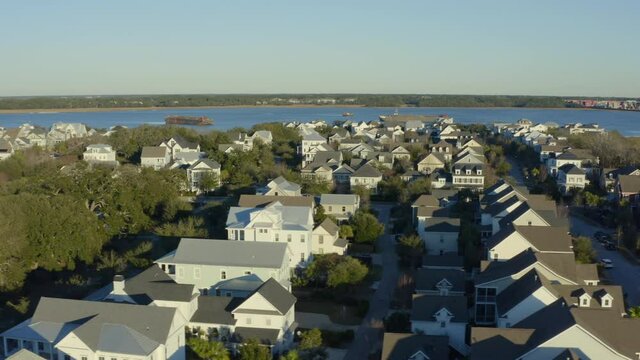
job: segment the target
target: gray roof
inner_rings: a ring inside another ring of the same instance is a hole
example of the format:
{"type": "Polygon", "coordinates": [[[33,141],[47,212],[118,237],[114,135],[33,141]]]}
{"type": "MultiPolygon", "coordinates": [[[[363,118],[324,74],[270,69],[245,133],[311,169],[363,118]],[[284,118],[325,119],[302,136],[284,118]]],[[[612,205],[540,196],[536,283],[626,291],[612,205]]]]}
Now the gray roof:
{"type": "Polygon", "coordinates": [[[619,175],[618,180],[620,188],[623,193],[640,193],[640,176],[630,175],[619,175]]]}
{"type": "Polygon", "coordinates": [[[516,231],[529,242],[534,247],[539,251],[544,252],[566,252],[571,253],[571,238],[567,231],[567,227],[543,226],[516,226],[512,224],[508,224],[503,227],[487,241],[486,248],[491,249],[507,239],[511,235],[516,231]]]}
{"type": "Polygon", "coordinates": [[[290,191],[300,191],[301,189],[300,185],[297,184],[289,181],[284,178],[284,177],[280,176],[272,180],[272,182],[283,189],[290,191]]]}
{"type": "Polygon", "coordinates": [[[455,218],[443,217],[434,217],[425,219],[425,231],[430,232],[458,232],[460,228],[460,219],[455,218]]]}
{"type": "Polygon", "coordinates": [[[446,253],[442,255],[424,255],[422,262],[423,267],[428,268],[432,268],[439,267],[443,268],[447,267],[456,268],[463,268],[464,264],[464,257],[459,255],[456,253],[446,253]]]}
{"type": "Polygon", "coordinates": [[[176,135],[166,141],[173,139],[180,147],[185,148],[196,149],[198,145],[194,142],[189,141],[179,135],[176,135]]]}
{"type": "Polygon", "coordinates": [[[283,206],[306,207],[313,207],[315,203],[313,196],[286,196],[264,195],[252,195],[244,194],[240,196],[238,204],[239,207],[249,208],[258,207],[264,207],[275,202],[280,202],[283,206]]]}
{"type": "Polygon", "coordinates": [[[430,360],[449,360],[449,355],[448,336],[444,336],[404,333],[390,333],[386,332],[383,339],[381,360],[407,360],[412,359],[412,356],[421,351],[430,360]]]}
{"type": "Polygon", "coordinates": [[[519,304],[534,293],[538,289],[548,282],[536,269],[531,269],[530,271],[507,287],[498,295],[496,299],[498,315],[503,316],[515,306],[519,304]]]}
{"type": "Polygon", "coordinates": [[[162,262],[180,264],[195,264],[229,266],[248,266],[262,268],[280,268],[287,258],[287,243],[279,243],[225,240],[182,238],[176,250],[155,262],[162,262]]]}
{"type": "Polygon", "coordinates": [[[417,270],[415,278],[415,287],[416,291],[424,291],[433,290],[437,291],[437,285],[444,279],[452,285],[451,291],[456,291],[465,292],[465,280],[466,278],[464,270],[454,269],[439,269],[421,268],[417,270]]]}
{"type": "Polygon", "coordinates": [[[308,131],[304,133],[302,137],[304,139],[302,140],[315,141],[326,141],[326,138],[324,137],[316,131],[314,130],[308,130],[308,131]]]}
{"type": "Polygon", "coordinates": [[[334,205],[354,205],[358,203],[358,195],[352,194],[321,194],[320,204],[324,206],[325,204],[334,205]]]}
{"type": "Polygon", "coordinates": [[[262,284],[254,293],[258,293],[270,303],[283,315],[284,315],[293,307],[296,302],[296,297],[292,294],[273,278],[270,278],[262,284]]]}
{"type": "Polygon", "coordinates": [[[144,146],[142,150],[141,157],[142,158],[163,158],[166,156],[167,148],[163,147],[144,146]]]}
{"type": "Polygon", "coordinates": [[[189,169],[196,169],[199,165],[204,164],[208,166],[209,168],[214,169],[219,169],[222,167],[221,166],[217,161],[209,159],[199,159],[190,166],[189,169]]]}
{"type": "Polygon", "coordinates": [[[439,296],[420,294],[422,295],[414,295],[413,299],[411,317],[411,321],[436,321],[434,315],[443,308],[446,308],[453,316],[450,322],[467,323],[468,319],[467,300],[466,296],[439,296]]]}
{"type": "Polygon", "coordinates": [[[579,175],[583,175],[585,174],[584,170],[583,170],[576,166],[572,164],[565,164],[558,169],[566,174],[579,175]]]}
{"type": "Polygon", "coordinates": [[[231,311],[237,307],[245,299],[239,298],[216,296],[199,296],[198,301],[198,308],[191,318],[190,322],[212,324],[235,325],[237,320],[232,315],[231,311]]]}
{"type": "Polygon", "coordinates": [[[6,358],[6,360],[45,360],[44,358],[30,351],[23,348],[6,358]]]}
{"type": "Polygon", "coordinates": [[[124,354],[139,355],[147,355],[159,345],[166,343],[173,320],[177,312],[176,308],[135,305],[119,303],[101,302],[50,298],[42,297],[32,318],[25,326],[30,327],[35,326],[37,334],[39,325],[44,325],[54,331],[47,334],[48,338],[60,339],[71,331],[91,349],[95,351],[112,351],[124,354]]]}
{"type": "Polygon", "coordinates": [[[139,274],[125,281],[124,291],[138,304],[142,305],[146,305],[155,300],[173,301],[188,302],[192,299],[194,291],[194,285],[184,284],[178,284],[156,264],[154,264],[139,274]]]}
{"type": "Polygon", "coordinates": [[[573,253],[537,253],[529,249],[504,262],[490,262],[488,266],[480,273],[476,277],[476,284],[481,284],[503,278],[519,272],[537,263],[540,263],[558,275],[573,282],[579,282],[577,274],[575,261],[573,253]]]}
{"type": "Polygon", "coordinates": [[[368,164],[365,164],[361,166],[352,174],[352,177],[380,177],[383,175],[377,169],[368,164]]]}
{"type": "Polygon", "coordinates": [[[322,228],[331,234],[337,234],[339,230],[339,228],[330,218],[326,218],[322,223],[317,226],[322,228]]]}

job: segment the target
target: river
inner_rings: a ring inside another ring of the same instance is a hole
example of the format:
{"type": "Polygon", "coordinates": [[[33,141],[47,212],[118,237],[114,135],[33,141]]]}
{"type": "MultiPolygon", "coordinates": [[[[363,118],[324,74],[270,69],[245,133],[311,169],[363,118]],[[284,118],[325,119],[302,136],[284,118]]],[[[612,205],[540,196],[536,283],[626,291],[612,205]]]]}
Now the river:
{"type": "MultiPolygon", "coordinates": [[[[0,114],[0,127],[15,127],[25,123],[47,127],[56,122],[80,122],[94,128],[108,128],[115,125],[134,127],[144,124],[159,125],[164,124],[164,118],[169,115],[207,116],[214,120],[214,125],[195,128],[199,131],[215,130],[226,130],[236,127],[249,128],[257,123],[270,122],[295,121],[306,122],[319,119],[327,121],[343,120],[342,113],[347,112],[353,113],[352,120],[361,121],[377,120],[379,115],[394,113],[395,108],[372,108],[368,107],[348,108],[328,107],[229,107],[182,109],[126,110],[96,112],[61,112],[0,114]]],[[[561,125],[569,123],[596,123],[608,130],[616,130],[627,136],[640,136],[640,112],[633,112],[602,110],[510,108],[399,108],[399,114],[416,114],[429,115],[446,114],[453,117],[456,122],[465,124],[474,123],[490,124],[496,122],[514,122],[519,119],[526,118],[536,122],[554,122],[561,125]]]]}

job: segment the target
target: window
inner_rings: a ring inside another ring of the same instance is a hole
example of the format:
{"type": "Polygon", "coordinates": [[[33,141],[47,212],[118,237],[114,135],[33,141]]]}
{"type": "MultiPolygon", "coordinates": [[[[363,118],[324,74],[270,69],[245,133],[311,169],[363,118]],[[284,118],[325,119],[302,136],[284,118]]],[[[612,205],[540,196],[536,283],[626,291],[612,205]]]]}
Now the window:
{"type": "Polygon", "coordinates": [[[303,243],[305,242],[305,235],[300,235],[300,242],[303,243]]]}
{"type": "Polygon", "coordinates": [[[196,279],[200,279],[201,277],[201,269],[199,267],[195,267],[194,270],[194,278],[196,279]]]}
{"type": "Polygon", "coordinates": [[[266,319],[266,324],[267,326],[271,326],[271,319],[267,318],[269,319],[266,319]]]}
{"type": "Polygon", "coordinates": [[[301,253],[301,261],[304,262],[305,260],[305,253],[303,253],[305,252],[301,253]]]}
{"type": "Polygon", "coordinates": [[[87,360],[89,359],[85,356],[83,356],[82,355],[81,360],[87,360]]]}
{"type": "Polygon", "coordinates": [[[244,230],[240,230],[239,233],[239,240],[245,240],[245,234],[244,230]]]}
{"type": "Polygon", "coordinates": [[[440,243],[443,243],[444,242],[444,238],[443,235],[440,235],[440,243]]]}
{"type": "Polygon", "coordinates": [[[459,169],[455,169],[455,174],[458,175],[460,174],[460,170],[459,169]]]}
{"type": "MultiPolygon", "coordinates": [[[[38,342],[37,345],[38,351],[44,351],[45,349],[45,343],[43,342],[38,342]]],[[[103,358],[99,360],[104,360],[104,358],[103,358]]]]}
{"type": "Polygon", "coordinates": [[[442,328],[446,327],[446,322],[442,321],[444,322],[440,322],[440,327],[442,328]]]}
{"type": "Polygon", "coordinates": [[[603,307],[611,307],[611,303],[609,299],[603,299],[603,307]]]}
{"type": "Polygon", "coordinates": [[[471,170],[469,169],[466,170],[466,175],[471,175],[471,170]]]}
{"type": "Polygon", "coordinates": [[[99,356],[99,360],[105,360],[105,358],[101,356],[100,358],[99,356]]]}
{"type": "Polygon", "coordinates": [[[253,273],[250,271],[246,271],[245,270],[244,275],[250,275],[253,273]]]}
{"type": "Polygon", "coordinates": [[[342,212],[346,212],[346,208],[344,205],[342,208],[342,212]]]}
{"type": "Polygon", "coordinates": [[[319,240],[319,244],[321,244],[321,246],[324,242],[323,235],[319,235],[318,240],[319,240]]]}
{"type": "Polygon", "coordinates": [[[292,236],[293,235],[289,234],[287,236],[287,242],[291,242],[292,240],[292,236]]]}
{"type": "Polygon", "coordinates": [[[250,318],[246,318],[246,324],[250,325],[251,323],[252,325],[252,319],[250,318]]]}
{"type": "Polygon", "coordinates": [[[331,212],[332,210],[332,206],[328,206],[328,211],[331,212]]]}
{"type": "Polygon", "coordinates": [[[221,271],[221,275],[220,276],[221,280],[223,280],[227,279],[227,276],[226,271],[222,270],[224,271],[221,271]]]}

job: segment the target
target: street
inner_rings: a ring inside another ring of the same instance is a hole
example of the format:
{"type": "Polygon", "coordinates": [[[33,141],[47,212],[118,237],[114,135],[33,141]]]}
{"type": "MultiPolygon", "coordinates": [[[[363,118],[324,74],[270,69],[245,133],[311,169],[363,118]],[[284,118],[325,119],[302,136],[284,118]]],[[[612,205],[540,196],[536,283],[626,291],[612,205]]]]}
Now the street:
{"type": "MultiPolygon", "coordinates": [[[[630,261],[618,251],[610,250],[605,249],[600,243],[593,238],[594,233],[599,231],[611,234],[610,230],[600,226],[596,225],[592,222],[583,220],[579,215],[572,215],[569,218],[571,233],[576,235],[587,236],[591,239],[593,247],[597,254],[598,261],[604,258],[610,259],[613,263],[614,268],[604,270],[604,277],[612,284],[621,285],[624,291],[627,295],[626,301],[628,306],[633,306],[640,305],[640,266],[636,263],[630,261]]],[[[521,169],[518,163],[510,157],[506,157],[511,166],[510,175],[517,183],[513,185],[521,186],[525,186],[524,177],[521,169]]]]}
{"type": "Polygon", "coordinates": [[[369,311],[356,331],[355,338],[344,358],[349,360],[356,359],[368,359],[370,353],[378,351],[381,347],[384,330],[383,319],[387,315],[397,282],[398,278],[398,264],[393,237],[389,235],[390,227],[390,210],[392,205],[388,204],[372,203],[372,208],[379,213],[378,218],[381,223],[385,224],[385,233],[380,239],[378,243],[379,252],[382,258],[383,273],[378,288],[370,302],[369,311]]]}

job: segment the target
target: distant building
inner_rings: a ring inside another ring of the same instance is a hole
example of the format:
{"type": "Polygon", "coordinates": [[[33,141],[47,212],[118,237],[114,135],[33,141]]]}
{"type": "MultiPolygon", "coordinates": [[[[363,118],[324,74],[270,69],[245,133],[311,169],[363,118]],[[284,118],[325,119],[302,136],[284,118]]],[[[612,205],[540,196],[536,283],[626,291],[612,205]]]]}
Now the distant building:
{"type": "Polygon", "coordinates": [[[211,191],[220,186],[221,165],[214,160],[206,159],[200,159],[187,168],[187,179],[189,191],[194,192],[211,191]],[[207,189],[203,189],[202,181],[206,176],[210,176],[212,180],[216,180],[213,186],[207,189]]]}
{"type": "Polygon", "coordinates": [[[156,147],[146,146],[148,147],[143,147],[141,155],[141,167],[151,167],[156,170],[161,169],[165,167],[170,163],[171,159],[171,153],[169,148],[161,146],[156,147]]]}
{"type": "Polygon", "coordinates": [[[111,164],[117,164],[116,157],[116,152],[110,145],[102,144],[94,144],[88,145],[83,155],[83,160],[89,162],[111,164]]]}

